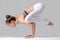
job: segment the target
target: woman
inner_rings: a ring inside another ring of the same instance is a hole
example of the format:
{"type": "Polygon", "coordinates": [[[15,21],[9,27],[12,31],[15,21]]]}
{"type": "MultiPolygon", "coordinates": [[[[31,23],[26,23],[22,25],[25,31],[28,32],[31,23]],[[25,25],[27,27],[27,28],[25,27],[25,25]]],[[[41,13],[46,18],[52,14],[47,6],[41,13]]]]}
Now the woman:
{"type": "MultiPolygon", "coordinates": [[[[35,5],[28,8],[21,14],[17,17],[19,18],[13,17],[15,16],[6,15],[6,24],[14,28],[16,27],[16,24],[20,24],[18,23],[23,24],[29,25],[30,29],[31,27],[32,33],[31,35],[24,36],[27,38],[33,38],[35,34],[35,23],[33,22],[29,22],[25,20],[26,16],[30,14],[31,14],[31,12],[35,13],[33,11],[36,9],[34,7],[39,4],[41,4],[42,3],[38,3],[36,4],[35,5]]],[[[48,25],[53,25],[52,22],[49,21],[48,25]]],[[[40,8],[38,8],[37,11],[40,11],[38,9],[40,8]]],[[[41,5],[39,5],[39,6],[40,6],[41,5]]],[[[36,8],[37,8],[37,7],[36,6],[36,8]]]]}

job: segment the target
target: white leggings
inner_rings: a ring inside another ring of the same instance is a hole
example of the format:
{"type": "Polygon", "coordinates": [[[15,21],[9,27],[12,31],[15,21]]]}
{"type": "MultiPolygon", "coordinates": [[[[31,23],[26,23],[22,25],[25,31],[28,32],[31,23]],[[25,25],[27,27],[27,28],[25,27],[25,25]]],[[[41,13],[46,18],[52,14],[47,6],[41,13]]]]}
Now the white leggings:
{"type": "MultiPolygon", "coordinates": [[[[34,6],[34,10],[33,11],[29,13],[30,14],[26,16],[25,21],[28,22],[36,22],[38,17],[39,16],[40,16],[43,6],[43,4],[41,3],[36,3],[34,6]]],[[[39,19],[38,18],[38,20],[39,20],[39,19]]]]}

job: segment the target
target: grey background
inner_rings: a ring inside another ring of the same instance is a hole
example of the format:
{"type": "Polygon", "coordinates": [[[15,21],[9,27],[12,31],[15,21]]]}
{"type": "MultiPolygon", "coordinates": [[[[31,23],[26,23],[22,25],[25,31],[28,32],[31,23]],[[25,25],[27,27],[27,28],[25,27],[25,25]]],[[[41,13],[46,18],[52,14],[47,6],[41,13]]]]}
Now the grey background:
{"type": "Polygon", "coordinates": [[[43,13],[42,11],[43,17],[42,15],[43,18],[46,17],[54,23],[54,26],[49,26],[41,24],[36,24],[36,30],[35,37],[60,37],[60,17],[59,19],[60,15],[59,12],[60,14],[60,7],[59,3],[60,5],[60,0],[0,0],[0,37],[22,37],[28,34],[31,34],[31,30],[30,30],[29,26],[23,24],[19,24],[15,27],[17,28],[12,29],[14,28],[11,28],[5,24],[5,15],[9,14],[14,16],[18,17],[18,16],[21,12],[22,14],[24,10],[29,7],[33,5],[38,2],[40,2],[44,3],[45,7],[43,13]]]}

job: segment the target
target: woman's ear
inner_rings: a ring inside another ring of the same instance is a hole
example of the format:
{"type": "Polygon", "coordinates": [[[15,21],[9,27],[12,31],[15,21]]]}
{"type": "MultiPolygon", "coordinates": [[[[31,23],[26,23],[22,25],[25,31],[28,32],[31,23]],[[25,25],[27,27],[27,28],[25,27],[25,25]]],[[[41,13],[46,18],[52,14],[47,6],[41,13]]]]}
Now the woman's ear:
{"type": "Polygon", "coordinates": [[[10,23],[5,23],[9,26],[10,23]]]}

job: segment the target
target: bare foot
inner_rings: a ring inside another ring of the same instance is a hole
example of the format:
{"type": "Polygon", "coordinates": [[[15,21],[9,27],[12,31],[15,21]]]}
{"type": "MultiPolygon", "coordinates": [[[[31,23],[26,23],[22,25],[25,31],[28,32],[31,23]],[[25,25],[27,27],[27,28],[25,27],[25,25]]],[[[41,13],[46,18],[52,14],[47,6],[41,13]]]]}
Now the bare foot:
{"type": "Polygon", "coordinates": [[[25,38],[33,38],[33,36],[32,35],[29,35],[25,36],[25,38]]]}
{"type": "Polygon", "coordinates": [[[48,26],[53,26],[53,23],[50,21],[49,20],[48,26]]]}

